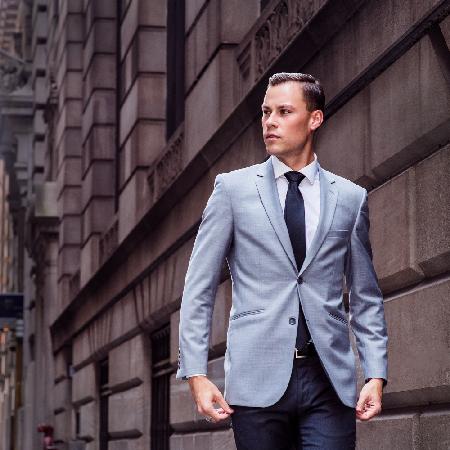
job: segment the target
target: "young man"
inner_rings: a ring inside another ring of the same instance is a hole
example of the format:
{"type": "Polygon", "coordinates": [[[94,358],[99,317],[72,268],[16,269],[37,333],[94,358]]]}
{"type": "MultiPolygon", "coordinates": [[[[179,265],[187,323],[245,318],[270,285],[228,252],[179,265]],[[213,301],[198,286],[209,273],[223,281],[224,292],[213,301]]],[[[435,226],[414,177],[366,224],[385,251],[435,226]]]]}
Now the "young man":
{"type": "Polygon", "coordinates": [[[293,448],[350,449],[355,447],[356,418],[367,421],[381,411],[382,386],[387,383],[387,336],[382,296],[372,262],[372,252],[368,234],[369,218],[366,189],[321,168],[313,149],[313,135],[323,122],[324,94],[320,82],[310,75],[298,73],[277,73],[270,78],[262,107],[262,131],[269,158],[262,163],[216,176],[213,192],[206,205],[190,259],[181,306],[178,378],[188,379],[199,412],[214,423],[230,416],[238,450],[285,450],[293,448]],[[229,265],[232,281],[232,300],[225,358],[225,395],[206,377],[211,316],[224,258],[229,265]],[[343,304],[343,279],[344,275],[349,292],[349,324],[354,334],[366,381],[357,401],[355,359],[350,344],[348,324],[343,304]]]}

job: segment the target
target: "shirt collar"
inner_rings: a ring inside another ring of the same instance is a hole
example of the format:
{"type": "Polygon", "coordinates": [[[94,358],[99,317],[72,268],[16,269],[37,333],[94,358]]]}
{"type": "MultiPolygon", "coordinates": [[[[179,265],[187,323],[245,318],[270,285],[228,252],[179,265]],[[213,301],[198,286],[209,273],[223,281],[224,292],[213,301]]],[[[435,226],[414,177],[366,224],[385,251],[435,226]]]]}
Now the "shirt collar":
{"type": "MultiPolygon", "coordinates": [[[[314,159],[311,163],[299,170],[300,173],[304,174],[306,179],[311,183],[309,184],[314,184],[315,178],[318,172],[318,166],[317,157],[316,153],[312,153],[314,154],[314,159]]],[[[271,154],[272,163],[274,171],[275,179],[279,178],[280,176],[284,176],[284,173],[288,171],[292,171],[292,169],[275,156],[271,154]]]]}

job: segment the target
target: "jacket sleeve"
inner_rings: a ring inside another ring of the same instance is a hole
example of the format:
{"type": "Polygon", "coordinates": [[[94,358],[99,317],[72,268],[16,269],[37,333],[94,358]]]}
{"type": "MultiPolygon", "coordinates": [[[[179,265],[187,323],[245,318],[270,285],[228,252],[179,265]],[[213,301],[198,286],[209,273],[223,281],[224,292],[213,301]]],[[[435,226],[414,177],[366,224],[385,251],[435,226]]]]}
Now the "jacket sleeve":
{"type": "Polygon", "coordinates": [[[387,329],[385,320],[383,298],[372,261],[372,250],[369,238],[369,230],[370,226],[367,189],[363,189],[362,197],[354,227],[352,231],[350,243],[347,255],[345,271],[346,277],[346,282],[349,294],[350,326],[356,338],[357,349],[366,381],[370,378],[384,378],[383,386],[387,385],[387,329]]]}
{"type": "Polygon", "coordinates": [[[214,304],[224,260],[231,245],[233,234],[233,217],[230,197],[225,187],[223,175],[219,174],[215,179],[213,192],[207,202],[193,247],[185,279],[180,312],[179,335],[178,367],[176,378],[186,379],[195,374],[207,374],[207,368],[209,345],[209,338],[214,304]]]}

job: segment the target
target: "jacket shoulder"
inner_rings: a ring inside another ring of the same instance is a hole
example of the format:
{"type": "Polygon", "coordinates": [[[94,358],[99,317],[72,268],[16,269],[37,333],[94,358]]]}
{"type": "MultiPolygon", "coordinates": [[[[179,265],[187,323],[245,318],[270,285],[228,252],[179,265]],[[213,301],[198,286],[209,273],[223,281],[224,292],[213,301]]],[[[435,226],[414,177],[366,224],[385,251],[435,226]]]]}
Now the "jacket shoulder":
{"type": "Polygon", "coordinates": [[[249,166],[218,174],[225,183],[231,187],[237,183],[241,185],[244,180],[248,180],[251,177],[256,174],[256,173],[261,166],[261,164],[256,164],[249,166]]]}
{"type": "Polygon", "coordinates": [[[357,203],[357,207],[361,202],[362,198],[366,191],[365,188],[355,183],[350,180],[325,169],[321,169],[327,174],[325,175],[329,178],[335,180],[337,189],[339,190],[339,194],[350,201],[357,203]]]}

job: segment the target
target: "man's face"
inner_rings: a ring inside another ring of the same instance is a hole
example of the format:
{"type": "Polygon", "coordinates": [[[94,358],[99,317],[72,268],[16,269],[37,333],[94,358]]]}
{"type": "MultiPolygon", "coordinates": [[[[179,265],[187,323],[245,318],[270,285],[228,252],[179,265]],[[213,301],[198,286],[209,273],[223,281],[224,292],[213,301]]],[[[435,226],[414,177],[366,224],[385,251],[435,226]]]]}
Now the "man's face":
{"type": "Polygon", "coordinates": [[[307,111],[306,104],[303,98],[302,86],[299,82],[289,81],[268,88],[266,92],[262,106],[262,120],[263,136],[267,152],[276,156],[289,156],[301,153],[308,139],[312,138],[313,130],[320,126],[321,120],[318,121],[318,116],[322,117],[320,111],[311,112],[307,111]],[[278,137],[271,137],[272,134],[278,137]]]}

